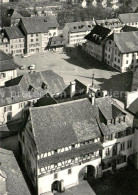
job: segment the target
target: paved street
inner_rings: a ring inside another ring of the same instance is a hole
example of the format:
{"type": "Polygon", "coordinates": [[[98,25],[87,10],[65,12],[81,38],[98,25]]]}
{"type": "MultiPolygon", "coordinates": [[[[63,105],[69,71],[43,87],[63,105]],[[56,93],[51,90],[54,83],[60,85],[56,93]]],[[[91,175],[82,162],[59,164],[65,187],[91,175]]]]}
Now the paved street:
{"type": "MultiPolygon", "coordinates": [[[[29,72],[30,71],[26,68],[34,63],[36,66],[36,71],[52,70],[63,77],[66,84],[69,84],[69,82],[75,79],[77,79],[86,84],[86,85],[91,83],[92,74],[94,73],[95,75],[95,84],[101,85],[99,86],[103,89],[104,89],[108,90],[111,95],[114,91],[121,91],[130,90],[131,80],[131,74],[129,73],[125,74],[121,74],[115,70],[96,60],[80,48],[70,47],[71,48],[67,48],[67,50],[66,54],[61,54],[50,52],[48,52],[48,51],[43,54],[36,54],[30,57],[24,58],[22,58],[18,56],[15,57],[15,61],[20,65],[26,66],[25,70],[20,70],[18,71],[18,75],[29,72]]],[[[117,97],[116,98],[121,100],[123,99],[117,97]]]]}

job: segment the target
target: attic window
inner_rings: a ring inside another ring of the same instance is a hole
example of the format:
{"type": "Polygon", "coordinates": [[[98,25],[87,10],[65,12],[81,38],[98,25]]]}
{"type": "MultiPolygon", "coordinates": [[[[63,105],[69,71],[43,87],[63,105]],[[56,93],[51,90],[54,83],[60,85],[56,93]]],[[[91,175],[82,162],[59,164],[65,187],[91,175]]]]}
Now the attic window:
{"type": "Polygon", "coordinates": [[[34,92],[34,87],[30,85],[29,84],[29,89],[28,90],[32,92],[34,92]]]}
{"type": "Polygon", "coordinates": [[[78,27],[74,26],[74,30],[75,29],[78,27]]]}
{"type": "Polygon", "coordinates": [[[43,89],[47,89],[48,85],[44,83],[42,83],[42,87],[43,89]]]}
{"type": "Polygon", "coordinates": [[[91,25],[88,25],[89,28],[91,28],[91,25]]]}
{"type": "Polygon", "coordinates": [[[45,20],[44,18],[44,22],[47,22],[46,18],[45,20]]]}

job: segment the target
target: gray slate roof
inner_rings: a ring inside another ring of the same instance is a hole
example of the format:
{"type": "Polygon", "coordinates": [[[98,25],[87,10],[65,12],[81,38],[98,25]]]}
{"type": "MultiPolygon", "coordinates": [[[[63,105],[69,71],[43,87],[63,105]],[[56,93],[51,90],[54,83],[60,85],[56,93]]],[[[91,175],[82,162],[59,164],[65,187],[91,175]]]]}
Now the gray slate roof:
{"type": "Polygon", "coordinates": [[[138,52],[138,31],[134,31],[136,32],[126,32],[118,33],[114,33],[113,37],[114,41],[121,53],[125,53],[138,52]]]}
{"type": "Polygon", "coordinates": [[[129,23],[138,22],[138,13],[128,13],[124,14],[119,14],[119,16],[118,16],[121,21],[121,22],[125,23],[129,23]]]}
{"type": "Polygon", "coordinates": [[[79,22],[66,23],[65,27],[67,27],[71,33],[79,32],[83,32],[90,31],[95,25],[95,21],[86,21],[82,22],[83,21],[79,22]]]}
{"type": "Polygon", "coordinates": [[[0,148],[0,163],[1,161],[0,170],[3,170],[1,171],[5,172],[7,178],[6,181],[7,182],[6,185],[8,194],[13,195],[31,195],[26,184],[23,176],[14,156],[13,152],[0,148]]]}
{"type": "Polygon", "coordinates": [[[100,126],[103,134],[106,135],[107,135],[121,131],[126,130],[126,128],[131,127],[132,127],[133,123],[133,119],[134,117],[123,109],[110,97],[104,97],[100,98],[97,98],[96,100],[96,104],[95,109],[96,107],[97,116],[99,123],[100,126]],[[114,118],[120,114],[126,115],[126,121],[122,123],[113,124],[109,124],[107,125],[101,121],[100,123],[100,120],[101,118],[99,114],[99,110],[101,111],[108,121],[109,118],[109,120],[114,118]],[[113,107],[117,109],[116,110],[115,112],[113,110],[113,107]],[[119,114],[119,109],[122,112],[120,113],[119,114]],[[114,114],[113,116],[113,112],[114,112],[114,114]]]}
{"type": "Polygon", "coordinates": [[[13,60],[13,57],[9,55],[8,55],[2,51],[0,49],[0,72],[4,71],[13,70],[14,70],[20,67],[20,66],[16,64],[13,60]]]}
{"type": "Polygon", "coordinates": [[[89,34],[85,36],[85,40],[86,39],[99,45],[101,45],[102,41],[108,36],[111,31],[111,30],[105,27],[99,26],[101,25],[96,25],[93,29],[89,34]]]}
{"type": "Polygon", "coordinates": [[[24,36],[21,31],[17,26],[13,26],[11,27],[5,27],[5,31],[9,39],[13,39],[24,38],[24,36]]]}
{"type": "Polygon", "coordinates": [[[65,82],[64,84],[63,78],[58,75],[51,70],[46,70],[48,71],[39,72],[35,72],[28,74],[23,75],[15,78],[5,83],[6,86],[2,88],[0,88],[0,94],[4,94],[4,96],[2,99],[1,97],[0,106],[3,106],[15,103],[21,102],[32,99],[39,98],[48,93],[53,94],[59,93],[63,91],[65,87],[65,82]],[[47,89],[43,89],[42,87],[42,83],[44,83],[47,85],[47,89]],[[29,86],[31,86],[34,88],[34,92],[30,92],[29,90],[29,86]],[[14,96],[14,98],[11,97],[14,96]]]}
{"type": "Polygon", "coordinates": [[[25,28],[27,34],[42,33],[48,33],[49,28],[57,27],[55,28],[59,27],[59,25],[55,17],[56,16],[48,16],[44,17],[29,17],[21,19],[22,22],[25,28]]]}
{"type": "Polygon", "coordinates": [[[34,137],[36,143],[37,149],[40,154],[60,148],[64,147],[69,146],[76,143],[83,142],[87,140],[90,140],[100,136],[100,133],[98,125],[96,120],[95,117],[94,109],[88,99],[83,99],[64,103],[56,104],[44,107],[36,108],[30,108],[30,113],[32,126],[34,137]]]}

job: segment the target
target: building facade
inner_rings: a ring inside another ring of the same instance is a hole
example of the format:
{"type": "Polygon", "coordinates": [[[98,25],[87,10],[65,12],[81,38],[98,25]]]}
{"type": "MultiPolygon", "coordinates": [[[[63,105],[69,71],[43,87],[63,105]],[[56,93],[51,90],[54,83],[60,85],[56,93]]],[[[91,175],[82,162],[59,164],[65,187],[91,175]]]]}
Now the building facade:
{"type": "Polygon", "coordinates": [[[99,153],[101,146],[99,142],[100,138],[100,132],[98,126],[94,117],[92,117],[93,114],[91,104],[88,99],[83,99],[60,104],[43,107],[34,108],[30,110],[30,115],[27,122],[25,130],[19,134],[19,143],[21,150],[21,154],[28,174],[37,190],[39,195],[45,193],[51,194],[55,191],[61,192],[68,188],[79,184],[80,180],[80,174],[83,169],[85,169],[85,174],[89,174],[89,170],[95,179],[102,175],[101,168],[101,159],[99,153]],[[34,125],[32,127],[32,123],[34,124],[34,112],[36,113],[37,119],[41,118],[37,116],[39,112],[39,116],[44,117],[43,124],[37,131],[40,136],[36,135],[34,140],[34,134],[37,130],[33,128],[38,128],[34,125]],[[51,114],[56,117],[51,121],[47,120],[51,114]],[[86,113],[93,118],[91,122],[89,121],[88,116],[86,118],[86,113]],[[41,146],[38,140],[42,136],[44,141],[41,140],[41,146]],[[64,117],[63,121],[58,119],[64,117]],[[68,131],[68,126],[70,126],[70,131],[68,131]],[[46,124],[45,132],[43,129],[46,124]],[[45,139],[52,140],[47,142],[45,139]],[[65,112],[69,106],[68,112],[65,112]],[[60,115],[57,115],[57,112],[60,112],[60,115]],[[92,124],[93,128],[87,128],[91,126],[92,124]],[[82,119],[79,114],[81,112],[82,119]],[[70,124],[74,124],[71,128],[70,124]],[[52,128],[52,132],[48,131],[52,128]],[[64,124],[60,124],[61,121],[64,124]],[[69,132],[70,136],[67,136],[69,132]],[[47,113],[46,115],[43,113],[47,113]],[[81,132],[83,135],[82,137],[81,132]]]}
{"type": "Polygon", "coordinates": [[[95,25],[95,21],[86,21],[82,22],[79,22],[67,23],[64,28],[63,31],[63,35],[66,42],[66,44],[75,45],[82,44],[86,42],[85,38],[84,37],[92,30],[95,25]]]}
{"type": "Polygon", "coordinates": [[[49,71],[40,72],[36,73],[36,72],[20,76],[10,80],[5,83],[5,87],[4,87],[0,89],[0,93],[3,95],[2,100],[1,102],[0,100],[0,124],[4,124],[10,122],[16,121],[17,120],[21,120],[26,116],[25,114],[29,107],[33,106],[39,98],[48,93],[52,95],[60,94],[64,89],[65,88],[65,84],[62,77],[58,76],[57,74],[52,71],[48,70],[49,71]]]}
{"type": "Polygon", "coordinates": [[[104,55],[103,57],[104,53],[104,41],[106,38],[111,32],[111,30],[107,28],[103,27],[99,25],[96,25],[94,28],[85,38],[87,41],[85,45],[84,46],[84,50],[89,54],[100,61],[103,61],[104,55]]]}
{"type": "Polygon", "coordinates": [[[56,18],[53,16],[49,16],[45,17],[39,17],[25,18],[21,20],[20,25],[19,25],[22,30],[24,33],[26,37],[25,47],[25,51],[27,54],[31,54],[44,51],[45,50],[47,45],[48,45],[49,39],[49,38],[54,36],[58,36],[58,28],[59,24],[57,22],[56,18]]]}
{"type": "Polygon", "coordinates": [[[105,63],[114,68],[118,70],[123,73],[129,70],[133,70],[138,64],[138,47],[136,43],[137,43],[138,35],[138,31],[134,31],[136,32],[126,32],[116,33],[112,34],[106,42],[105,45],[104,55],[104,59],[105,63]],[[126,41],[127,39],[127,43],[126,41]]]}
{"type": "Polygon", "coordinates": [[[17,26],[14,26],[10,27],[5,27],[4,30],[4,36],[8,39],[9,45],[9,54],[10,52],[13,56],[16,55],[20,55],[24,54],[25,50],[25,37],[21,31],[17,26]]]}

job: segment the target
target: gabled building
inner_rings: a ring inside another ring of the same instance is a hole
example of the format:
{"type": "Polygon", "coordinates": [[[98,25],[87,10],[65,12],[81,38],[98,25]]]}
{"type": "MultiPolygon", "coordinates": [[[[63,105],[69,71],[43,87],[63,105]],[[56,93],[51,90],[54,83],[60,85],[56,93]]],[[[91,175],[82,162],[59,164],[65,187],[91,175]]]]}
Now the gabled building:
{"type": "Polygon", "coordinates": [[[108,28],[114,31],[115,32],[119,32],[120,30],[124,25],[125,24],[122,24],[118,18],[114,18],[110,19],[106,19],[100,20],[95,20],[96,24],[102,26],[106,28],[108,28]]]}
{"type": "Polygon", "coordinates": [[[47,49],[50,51],[58,52],[62,53],[64,50],[65,42],[63,38],[64,37],[59,36],[55,36],[50,38],[49,39],[49,43],[48,41],[47,49]]]}
{"type": "Polygon", "coordinates": [[[109,36],[105,44],[104,59],[105,63],[114,68],[118,70],[123,73],[124,72],[134,69],[138,64],[138,43],[137,45],[138,39],[138,31],[131,31],[129,32],[114,33],[110,36],[109,36]]]}
{"type": "Polygon", "coordinates": [[[5,37],[8,39],[9,45],[9,53],[11,53],[13,55],[19,55],[24,54],[25,50],[25,37],[21,31],[17,26],[13,26],[11,27],[5,27],[4,30],[5,37]]]}
{"type": "Polygon", "coordinates": [[[0,89],[1,98],[0,105],[0,124],[4,124],[10,122],[10,123],[17,120],[21,120],[22,118],[26,116],[25,114],[28,109],[28,107],[33,106],[37,101],[40,98],[46,94],[49,93],[51,96],[56,95],[58,96],[65,88],[65,84],[62,77],[61,77],[52,71],[50,70],[46,70],[48,71],[39,72],[35,72],[28,74],[19,76],[6,82],[4,87],[0,89]]]}
{"type": "Polygon", "coordinates": [[[120,107],[112,98],[108,97],[101,97],[103,98],[98,98],[95,100],[95,104],[97,108],[98,117],[99,125],[100,123],[101,135],[101,142],[103,147],[102,154],[102,166],[103,172],[109,170],[113,171],[114,172],[118,169],[127,165],[128,157],[134,153],[134,135],[133,120],[133,116],[120,107]]]}
{"type": "Polygon", "coordinates": [[[6,150],[2,148],[0,148],[0,194],[3,195],[9,195],[7,194],[16,195],[31,195],[31,194],[25,181],[19,166],[14,155],[12,151],[6,150]]]}
{"type": "Polygon", "coordinates": [[[0,87],[5,85],[5,82],[14,78],[17,77],[17,70],[20,66],[15,63],[12,56],[11,55],[7,55],[7,54],[0,50],[0,87]]]}
{"type": "Polygon", "coordinates": [[[44,17],[37,17],[25,18],[21,19],[20,25],[19,25],[22,30],[24,33],[26,37],[25,47],[26,51],[25,52],[29,54],[39,52],[45,51],[47,44],[48,46],[49,38],[54,36],[58,36],[58,29],[59,25],[55,17],[56,16],[46,16],[44,17]]]}
{"type": "Polygon", "coordinates": [[[87,167],[86,173],[88,177],[89,172],[95,178],[100,177],[102,173],[101,166],[100,149],[101,151],[100,136],[100,132],[99,127],[95,118],[94,109],[88,99],[82,99],[80,100],[72,101],[63,103],[29,109],[29,114],[25,129],[19,133],[19,138],[20,154],[24,163],[25,167],[30,178],[36,189],[38,195],[46,193],[51,194],[55,191],[61,192],[68,188],[79,184],[79,177],[81,170],[87,167]]]}
{"type": "Polygon", "coordinates": [[[86,42],[85,38],[84,37],[93,29],[95,25],[95,21],[93,20],[91,21],[78,22],[66,23],[64,28],[63,31],[63,35],[66,42],[66,44],[75,45],[81,44],[80,45],[86,42]]]}
{"type": "Polygon", "coordinates": [[[122,23],[128,26],[138,27],[138,13],[127,13],[123,14],[119,14],[118,18],[119,18],[122,23]]]}
{"type": "Polygon", "coordinates": [[[15,9],[14,11],[13,9],[13,12],[10,17],[11,21],[11,26],[17,26],[19,23],[22,17],[23,19],[23,16],[15,9]]]}
{"type": "Polygon", "coordinates": [[[85,46],[84,47],[85,51],[92,56],[100,61],[102,61],[104,57],[103,54],[104,56],[104,46],[106,38],[111,34],[111,30],[108,28],[102,27],[104,26],[96,25],[92,31],[86,36],[85,37],[85,38],[87,41],[85,46]]]}
{"type": "Polygon", "coordinates": [[[10,51],[10,47],[8,39],[5,37],[4,38],[4,33],[1,33],[0,36],[0,50],[1,50],[7,54],[11,53],[10,52],[9,49],[10,51]]]}

